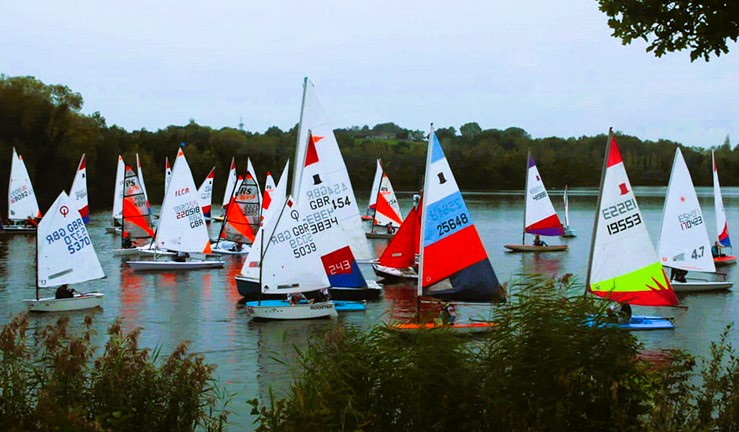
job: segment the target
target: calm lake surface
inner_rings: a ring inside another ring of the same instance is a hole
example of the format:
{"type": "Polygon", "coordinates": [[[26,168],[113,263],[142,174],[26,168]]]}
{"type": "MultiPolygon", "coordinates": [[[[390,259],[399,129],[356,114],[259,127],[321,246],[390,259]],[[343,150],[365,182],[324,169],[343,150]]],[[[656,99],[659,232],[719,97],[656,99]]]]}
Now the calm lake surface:
{"type": "MultiPolygon", "coordinates": [[[[253,323],[238,303],[240,298],[233,279],[240,271],[244,258],[225,256],[226,267],[220,270],[171,273],[133,272],[125,263],[126,257],[113,257],[110,251],[120,245],[120,237],[104,233],[110,222],[110,210],[93,212],[88,228],[107,278],[75,287],[81,291],[96,289],[106,294],[102,309],[94,313],[99,346],[104,345],[107,326],[117,317],[122,317],[127,329],[142,327],[141,344],[147,347],[161,346],[165,354],[185,339],[192,342],[191,350],[205,355],[208,362],[218,365],[217,374],[222,384],[234,395],[230,405],[232,430],[244,430],[253,427],[246,400],[266,396],[270,385],[280,394],[285,389],[294,371],[275,360],[295,359],[293,345],[304,346],[310,338],[338,324],[330,321],[253,323]]],[[[570,250],[564,253],[518,254],[505,253],[503,244],[520,243],[523,220],[523,191],[464,194],[465,198],[499,279],[505,282],[526,271],[556,276],[572,272],[581,282],[585,279],[596,198],[596,189],[570,189],[570,223],[579,236],[571,239],[548,238],[548,244],[568,243],[570,250]]],[[[679,299],[689,310],[671,309],[634,308],[636,314],[657,314],[676,317],[676,330],[638,334],[648,348],[681,348],[697,355],[707,354],[710,341],[716,340],[726,325],[733,321],[739,308],[739,294],[729,293],[686,295],[679,299]]],[[[35,236],[5,235],[0,237],[0,322],[6,324],[14,314],[24,311],[22,299],[34,296],[35,278],[35,236]]],[[[366,312],[341,314],[337,323],[368,326],[384,320],[404,302],[413,302],[414,286],[386,286],[384,298],[369,304],[366,312]]],[[[657,240],[665,188],[636,188],[638,200],[653,241],[657,240]]],[[[739,188],[723,188],[723,196],[731,233],[739,240],[739,188]]],[[[710,238],[715,236],[712,188],[697,188],[710,238]]],[[[59,315],[31,315],[31,326],[38,328],[54,322],[59,315]]],[[[490,307],[462,307],[460,315],[487,317],[490,307]]],[[[739,268],[732,266],[720,268],[737,286],[739,291],[739,268]]],[[[550,194],[562,219],[561,191],[551,189],[550,194]]],[[[411,204],[411,194],[399,194],[402,211],[406,214],[411,204]]],[[[78,328],[86,313],[70,313],[73,328],[78,328]]],[[[387,243],[383,240],[370,241],[378,256],[387,243]]],[[[365,209],[367,192],[359,192],[360,209],[365,209]]],[[[371,267],[362,265],[365,276],[374,278],[371,267]]],[[[739,347],[739,335],[733,331],[730,340],[739,347]]],[[[220,224],[214,223],[210,229],[216,235],[220,224]]]]}

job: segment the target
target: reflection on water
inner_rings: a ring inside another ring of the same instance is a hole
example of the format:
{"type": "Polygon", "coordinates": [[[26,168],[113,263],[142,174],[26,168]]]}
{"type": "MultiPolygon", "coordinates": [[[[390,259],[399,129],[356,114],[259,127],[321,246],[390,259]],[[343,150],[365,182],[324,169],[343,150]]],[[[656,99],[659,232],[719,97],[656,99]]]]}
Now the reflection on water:
{"type": "MultiPolygon", "coordinates": [[[[339,324],[365,327],[392,319],[406,320],[412,317],[417,307],[415,283],[386,286],[383,299],[369,303],[367,311],[342,315],[335,321],[252,323],[240,305],[234,278],[240,271],[244,257],[225,256],[225,269],[188,272],[135,272],[125,265],[126,257],[113,257],[109,251],[119,246],[120,238],[104,233],[109,222],[109,211],[93,213],[89,231],[107,278],[75,287],[80,291],[99,290],[106,294],[103,308],[95,312],[96,344],[103,345],[107,327],[117,316],[122,318],[126,329],[143,328],[140,344],[147,347],[160,346],[165,354],[183,341],[189,340],[193,351],[205,354],[209,362],[218,365],[217,373],[229,392],[237,393],[229,407],[239,414],[233,417],[233,431],[252,428],[247,400],[257,397],[266,397],[270,386],[283,395],[295,370],[287,365],[295,361],[294,347],[305,347],[308,343],[339,324]]],[[[466,200],[499,279],[505,282],[526,271],[554,276],[572,272],[581,282],[586,273],[596,198],[594,189],[570,189],[570,223],[579,236],[571,239],[547,239],[550,244],[565,243],[571,248],[565,253],[518,254],[505,252],[503,244],[520,242],[523,222],[523,195],[521,191],[465,194],[466,200]]],[[[650,348],[682,347],[696,354],[706,354],[709,340],[716,340],[726,324],[731,322],[739,309],[739,297],[730,293],[680,297],[689,310],[636,308],[635,313],[655,313],[677,317],[676,331],[639,334],[640,339],[650,348]]],[[[13,315],[24,310],[21,300],[34,295],[35,281],[35,237],[19,235],[0,235],[0,321],[6,324],[13,315]]],[[[662,211],[664,188],[635,188],[649,233],[656,240],[662,211]]],[[[724,200],[730,227],[739,235],[739,204],[739,188],[724,188],[724,200]]],[[[699,188],[698,192],[711,238],[715,235],[712,188],[699,188]]],[[[465,306],[459,308],[459,316],[486,319],[492,310],[489,305],[465,306]]],[[[59,315],[31,316],[31,327],[38,327],[53,323],[59,315]]],[[[377,257],[381,254],[387,242],[383,240],[372,240],[371,245],[377,257]]],[[[400,201],[404,214],[410,207],[412,194],[400,194],[400,201]]],[[[733,282],[739,282],[737,266],[722,269],[733,282]]],[[[551,191],[556,210],[562,211],[561,191],[551,191]]],[[[69,313],[73,326],[80,326],[85,313],[69,313]]],[[[374,278],[370,265],[360,265],[365,276],[374,278]]],[[[214,223],[211,230],[214,237],[220,225],[214,223]]],[[[739,336],[732,334],[732,342],[739,345],[739,336]]]]}

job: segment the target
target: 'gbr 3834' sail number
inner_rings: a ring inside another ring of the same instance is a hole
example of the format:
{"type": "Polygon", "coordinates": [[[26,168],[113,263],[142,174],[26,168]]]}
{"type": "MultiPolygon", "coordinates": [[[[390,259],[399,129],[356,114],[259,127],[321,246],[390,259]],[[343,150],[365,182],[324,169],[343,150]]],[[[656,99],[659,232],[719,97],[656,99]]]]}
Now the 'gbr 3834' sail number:
{"type": "MultiPolygon", "coordinates": [[[[607,225],[608,234],[612,235],[626,230],[642,223],[641,215],[638,212],[633,214],[609,223],[607,225]]],[[[615,218],[625,213],[637,210],[637,206],[633,197],[629,199],[608,207],[602,209],[602,214],[605,220],[615,218]]]]}

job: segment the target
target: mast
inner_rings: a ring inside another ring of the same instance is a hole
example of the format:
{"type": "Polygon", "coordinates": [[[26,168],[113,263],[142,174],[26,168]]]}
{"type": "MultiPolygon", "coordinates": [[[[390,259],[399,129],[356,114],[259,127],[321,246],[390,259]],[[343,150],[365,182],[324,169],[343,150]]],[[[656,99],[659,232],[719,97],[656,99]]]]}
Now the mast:
{"type": "Polygon", "coordinates": [[[607,167],[612,139],[612,126],[608,133],[606,149],[604,156],[604,159],[597,201],[592,234],[590,252],[588,262],[586,281],[585,286],[585,294],[587,294],[590,283],[592,263],[595,242],[601,208],[602,193],[607,167]]]}
{"type": "MultiPolygon", "coordinates": [[[[428,199],[422,199],[421,215],[420,242],[420,251],[417,290],[417,309],[419,322],[421,318],[421,297],[423,294],[423,275],[424,255],[426,212],[426,210],[428,199]]],[[[432,122],[430,126],[429,140],[427,150],[426,164],[424,174],[424,181],[423,190],[425,194],[428,190],[429,169],[431,164],[434,129],[432,122]]]]}
{"type": "Polygon", "coordinates": [[[300,186],[300,181],[303,169],[302,165],[304,158],[300,157],[301,153],[303,121],[307,90],[309,80],[308,77],[304,77],[303,88],[303,92],[301,104],[300,116],[298,125],[296,146],[294,163],[295,163],[293,174],[292,195],[295,199],[299,198],[300,186]]]}
{"type": "Polygon", "coordinates": [[[527,156],[525,166],[526,166],[525,171],[526,173],[524,189],[524,194],[525,202],[523,216],[523,226],[522,241],[522,245],[525,245],[526,223],[526,214],[528,199],[528,185],[529,165],[529,161],[531,158],[531,153],[529,149],[527,156]]]}
{"type": "Polygon", "coordinates": [[[38,237],[38,228],[36,231],[35,251],[36,259],[36,274],[35,289],[36,299],[38,302],[39,298],[39,287],[38,283],[39,275],[39,258],[38,237]]]}

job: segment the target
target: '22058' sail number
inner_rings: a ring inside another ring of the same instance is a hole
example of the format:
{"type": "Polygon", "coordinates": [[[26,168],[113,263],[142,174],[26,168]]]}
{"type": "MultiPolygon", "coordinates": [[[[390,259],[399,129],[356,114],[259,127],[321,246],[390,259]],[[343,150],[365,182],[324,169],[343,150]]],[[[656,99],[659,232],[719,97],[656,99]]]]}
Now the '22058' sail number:
{"type": "Polygon", "coordinates": [[[642,221],[639,213],[637,213],[627,217],[611,223],[607,225],[608,234],[612,235],[633,227],[642,223],[642,221]]]}

